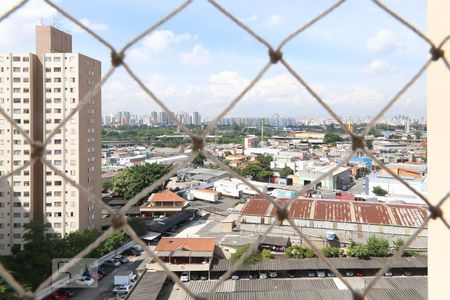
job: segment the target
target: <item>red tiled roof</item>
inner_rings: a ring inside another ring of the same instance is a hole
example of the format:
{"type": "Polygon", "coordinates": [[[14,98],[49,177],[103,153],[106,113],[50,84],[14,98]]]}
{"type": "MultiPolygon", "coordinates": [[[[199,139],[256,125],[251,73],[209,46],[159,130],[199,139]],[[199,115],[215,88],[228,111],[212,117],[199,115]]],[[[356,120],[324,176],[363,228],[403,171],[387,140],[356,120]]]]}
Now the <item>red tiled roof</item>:
{"type": "Polygon", "coordinates": [[[174,251],[178,249],[183,249],[187,251],[212,252],[214,251],[215,244],[216,242],[216,238],[180,238],[162,237],[155,249],[157,251],[174,251]]]}
{"type": "Polygon", "coordinates": [[[185,202],[187,201],[173,192],[169,190],[163,190],[163,191],[156,193],[152,194],[149,198],[148,200],[152,202],[185,202]]]}

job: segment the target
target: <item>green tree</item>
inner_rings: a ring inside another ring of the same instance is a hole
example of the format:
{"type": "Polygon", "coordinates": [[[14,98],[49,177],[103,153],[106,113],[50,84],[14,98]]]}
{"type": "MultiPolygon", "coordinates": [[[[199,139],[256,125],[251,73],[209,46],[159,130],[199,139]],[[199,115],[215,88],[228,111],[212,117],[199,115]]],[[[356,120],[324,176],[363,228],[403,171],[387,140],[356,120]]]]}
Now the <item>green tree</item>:
{"type": "Polygon", "coordinates": [[[269,155],[265,154],[261,154],[263,155],[257,155],[256,159],[265,171],[266,170],[270,170],[270,164],[273,160],[273,157],[269,155]]]}
{"type": "Polygon", "coordinates": [[[343,141],[343,138],[339,135],[333,132],[327,132],[324,137],[324,143],[331,145],[335,145],[337,141],[338,142],[343,141]]]}
{"type": "Polygon", "coordinates": [[[256,179],[259,181],[268,181],[273,175],[273,171],[267,170],[262,170],[256,174],[256,179]]]}
{"type": "Polygon", "coordinates": [[[399,238],[398,240],[397,238],[397,240],[393,242],[393,245],[394,251],[399,251],[399,250],[404,244],[404,240],[399,238]]]}
{"type": "Polygon", "coordinates": [[[370,236],[367,241],[367,245],[368,255],[372,257],[385,257],[390,255],[390,247],[389,242],[385,239],[379,238],[375,236],[370,236]]]}
{"type": "MultiPolygon", "coordinates": [[[[113,180],[113,187],[112,192],[117,195],[125,198],[126,199],[130,199],[133,197],[143,189],[149,186],[170,171],[171,166],[169,165],[152,164],[146,163],[144,164],[130,167],[120,170],[113,180]]],[[[154,190],[154,192],[158,191],[161,187],[161,185],[158,189],[154,190]]]]}
{"type": "Polygon", "coordinates": [[[263,260],[269,259],[273,258],[273,256],[272,252],[268,249],[263,249],[261,252],[262,261],[263,260]]]}
{"type": "Polygon", "coordinates": [[[321,249],[321,250],[325,257],[343,257],[344,255],[344,250],[338,247],[325,247],[321,249]]]}
{"type": "Polygon", "coordinates": [[[111,191],[113,187],[113,183],[112,180],[109,180],[102,182],[102,187],[103,191],[111,191]]]}
{"type": "Polygon", "coordinates": [[[196,167],[203,166],[204,166],[204,162],[206,161],[206,158],[204,154],[200,152],[192,161],[192,165],[193,163],[196,167]]]}
{"type": "Polygon", "coordinates": [[[371,172],[369,168],[365,167],[360,169],[360,173],[363,177],[369,175],[371,172]]]}
{"type": "Polygon", "coordinates": [[[288,258],[293,258],[297,259],[310,258],[316,257],[316,255],[313,250],[307,247],[297,244],[295,244],[285,249],[285,256],[288,258]]]}
{"type": "Polygon", "coordinates": [[[360,259],[365,259],[369,257],[367,246],[361,243],[357,243],[352,240],[350,241],[350,245],[347,250],[347,255],[353,257],[362,258],[360,259]]]}
{"type": "MultiPolygon", "coordinates": [[[[236,252],[232,254],[230,258],[232,262],[236,262],[238,260],[250,249],[250,245],[243,245],[236,249],[236,252]]],[[[251,254],[244,259],[244,264],[254,264],[261,261],[262,259],[261,253],[257,250],[253,250],[251,254]]]]}
{"type": "Polygon", "coordinates": [[[127,239],[127,235],[123,232],[119,231],[114,231],[106,240],[102,242],[98,248],[97,247],[96,251],[100,257],[116,249],[122,245],[127,239]]]}
{"type": "Polygon", "coordinates": [[[366,145],[367,149],[372,150],[373,148],[373,141],[371,140],[365,140],[366,145]]]}
{"type": "Polygon", "coordinates": [[[382,187],[378,186],[374,186],[372,190],[373,193],[378,196],[386,196],[388,193],[388,191],[384,190],[382,187]]]}
{"type": "Polygon", "coordinates": [[[283,168],[280,172],[280,177],[282,178],[286,178],[290,175],[292,175],[294,173],[292,169],[291,168],[286,166],[286,167],[283,168]]]}
{"type": "Polygon", "coordinates": [[[422,133],[419,131],[415,131],[414,134],[416,139],[418,140],[422,138],[422,133]]]}
{"type": "Polygon", "coordinates": [[[262,166],[260,164],[256,163],[249,163],[243,170],[242,168],[241,174],[245,176],[250,176],[252,180],[255,180],[258,173],[264,170],[262,166]]]}
{"type": "Polygon", "coordinates": [[[369,129],[368,135],[371,135],[375,137],[375,138],[378,137],[383,137],[383,134],[381,133],[382,132],[374,128],[373,127],[370,131],[369,129]]]}

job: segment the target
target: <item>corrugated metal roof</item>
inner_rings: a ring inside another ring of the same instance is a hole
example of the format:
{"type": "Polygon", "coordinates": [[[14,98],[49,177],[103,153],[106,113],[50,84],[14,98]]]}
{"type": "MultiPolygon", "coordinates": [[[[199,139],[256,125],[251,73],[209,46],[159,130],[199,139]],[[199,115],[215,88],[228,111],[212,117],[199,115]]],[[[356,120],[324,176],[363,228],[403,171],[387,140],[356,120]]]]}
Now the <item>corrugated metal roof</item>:
{"type": "MultiPolygon", "coordinates": [[[[244,271],[261,270],[313,270],[328,269],[326,263],[317,258],[308,258],[304,259],[275,259],[265,260],[255,264],[240,266],[238,270],[244,271]]],[[[329,258],[332,264],[338,269],[379,269],[383,267],[385,263],[392,258],[388,257],[386,258],[374,258],[368,259],[346,258],[329,258]]],[[[390,263],[393,268],[427,268],[427,262],[418,257],[401,257],[390,263]]],[[[228,260],[224,259],[214,260],[211,267],[211,271],[225,271],[229,269],[232,263],[228,260]]]]}
{"type": "Polygon", "coordinates": [[[270,202],[265,199],[260,199],[257,198],[249,200],[241,211],[241,214],[250,215],[257,215],[264,216],[267,212],[270,202]]]}
{"type": "MultiPolygon", "coordinates": [[[[225,281],[212,296],[211,299],[223,300],[260,300],[300,299],[317,300],[333,300],[352,299],[352,293],[348,290],[339,290],[334,283],[334,279],[316,279],[299,279],[273,280],[269,279],[263,280],[239,280],[235,281],[229,280],[225,281]]],[[[370,290],[366,298],[369,300],[383,300],[387,299],[404,300],[423,300],[427,299],[426,288],[427,288],[426,277],[409,277],[405,278],[394,277],[390,278],[381,278],[380,283],[370,290]]],[[[187,286],[196,294],[205,297],[217,281],[187,282],[187,286]]],[[[186,299],[192,299],[188,295],[186,299]]]]}
{"type": "MultiPolygon", "coordinates": [[[[291,199],[289,199],[280,198],[275,200],[277,204],[281,207],[284,207],[289,204],[290,200],[291,199]]],[[[277,217],[277,207],[275,206],[274,205],[271,211],[270,215],[275,217],[276,215],[277,217]]]]}
{"type": "Polygon", "coordinates": [[[349,202],[333,201],[321,201],[317,203],[316,201],[314,218],[316,219],[330,221],[351,222],[350,204],[349,202]]]}
{"type": "Polygon", "coordinates": [[[393,225],[393,222],[390,217],[386,206],[382,204],[375,203],[354,202],[355,213],[356,217],[356,222],[359,223],[374,224],[378,224],[393,225]]]}
{"type": "Polygon", "coordinates": [[[427,217],[427,212],[426,208],[419,210],[414,206],[390,204],[386,206],[390,207],[395,220],[397,224],[404,224],[404,226],[415,227],[419,227],[427,217]]]}
{"type": "Polygon", "coordinates": [[[136,285],[136,286],[128,297],[129,300],[136,300],[145,299],[152,300],[156,299],[168,275],[163,272],[152,272],[146,271],[141,277],[136,285]]]}
{"type": "MultiPolygon", "coordinates": [[[[278,202],[283,205],[290,203],[288,207],[289,213],[289,217],[294,219],[317,220],[336,222],[348,222],[365,224],[386,225],[409,227],[419,227],[428,215],[427,206],[421,205],[389,204],[381,203],[362,202],[339,200],[295,199],[297,200],[279,199],[278,202]]],[[[247,202],[244,208],[241,212],[242,215],[248,215],[266,217],[276,217],[276,208],[267,199],[255,198],[247,202]]]]}
{"type": "Polygon", "coordinates": [[[291,203],[289,210],[289,217],[294,218],[309,219],[311,211],[312,206],[314,202],[310,200],[296,200],[291,203]]]}

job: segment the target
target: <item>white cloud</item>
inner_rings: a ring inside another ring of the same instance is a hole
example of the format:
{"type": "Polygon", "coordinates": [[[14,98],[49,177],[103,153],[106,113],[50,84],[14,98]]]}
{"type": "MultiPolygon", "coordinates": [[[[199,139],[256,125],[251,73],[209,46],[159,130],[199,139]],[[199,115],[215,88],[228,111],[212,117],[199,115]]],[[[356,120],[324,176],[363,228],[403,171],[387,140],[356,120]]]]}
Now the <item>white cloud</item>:
{"type": "MultiPolygon", "coordinates": [[[[35,26],[41,23],[46,24],[50,24],[57,13],[55,9],[36,0],[32,0],[5,20],[1,22],[0,31],[0,51],[10,52],[11,51],[35,51],[28,45],[34,45],[35,26]]],[[[1,0],[1,13],[4,13],[8,9],[17,4],[17,1],[7,0],[1,0]]]]}
{"type": "Polygon", "coordinates": [[[238,72],[232,71],[224,71],[219,73],[211,75],[209,78],[209,89],[212,95],[212,98],[219,99],[229,99],[236,96],[240,92],[238,91],[242,90],[249,81],[242,77],[238,72]]]}
{"type": "MultiPolygon", "coordinates": [[[[212,118],[217,115],[249,84],[250,80],[237,72],[228,70],[212,74],[206,84],[174,84],[164,77],[159,75],[153,75],[143,80],[146,84],[172,111],[192,111],[194,106],[205,116],[212,118]]],[[[271,76],[265,77],[254,86],[237,105],[229,115],[252,116],[267,116],[276,113],[295,116],[303,114],[322,114],[326,112],[288,72],[271,76]]],[[[331,89],[312,83],[312,87],[337,113],[345,115],[351,114],[356,115],[376,113],[387,101],[387,97],[384,92],[376,88],[360,85],[351,86],[340,89],[331,89]]],[[[161,110],[143,91],[126,76],[107,82],[103,90],[104,108],[104,113],[126,110],[139,114],[148,114],[151,110],[161,110]]],[[[411,106],[419,100],[410,98],[411,106]]]]}
{"type": "Polygon", "coordinates": [[[258,21],[259,18],[257,14],[252,15],[247,17],[242,18],[241,21],[245,23],[250,22],[254,22],[258,21]]]}
{"type": "Polygon", "coordinates": [[[196,39],[196,37],[188,33],[184,33],[178,35],[169,30],[159,30],[161,31],[156,31],[152,34],[147,37],[143,39],[143,46],[148,49],[156,53],[162,52],[168,48],[170,44],[175,44],[187,40],[196,39]]]}
{"type": "MultiPolygon", "coordinates": [[[[105,23],[100,23],[94,22],[86,18],[79,19],[82,24],[96,32],[103,32],[109,29],[109,25],[105,23]]],[[[77,27],[79,28],[78,25],[77,27]]]]}
{"type": "Polygon", "coordinates": [[[127,52],[127,56],[133,61],[143,62],[149,60],[152,56],[152,55],[166,51],[172,45],[185,41],[194,40],[198,39],[198,35],[193,35],[189,33],[176,34],[169,30],[157,30],[152,35],[146,36],[143,40],[139,45],[132,48],[127,52]]]}
{"type": "Polygon", "coordinates": [[[376,89],[364,86],[352,86],[345,91],[343,95],[337,95],[335,103],[342,103],[349,104],[353,106],[364,107],[369,107],[382,104],[386,97],[386,95],[380,91],[376,89]]]}
{"type": "Polygon", "coordinates": [[[367,47],[370,51],[378,54],[383,53],[387,53],[392,52],[403,47],[403,45],[399,38],[389,29],[384,29],[378,31],[376,35],[368,40],[366,44],[367,47]]]}
{"type": "Polygon", "coordinates": [[[277,25],[281,22],[282,19],[280,15],[275,14],[270,16],[268,21],[267,22],[267,26],[269,27],[273,27],[277,25]]]}
{"type": "Polygon", "coordinates": [[[374,59],[363,71],[364,74],[369,75],[379,76],[392,74],[398,72],[398,69],[387,62],[381,59],[374,59]]]}
{"type": "Polygon", "coordinates": [[[183,63],[189,65],[196,67],[203,67],[209,65],[211,62],[211,56],[209,52],[205,47],[200,44],[195,44],[191,51],[187,52],[183,52],[180,54],[180,58],[183,63]]]}

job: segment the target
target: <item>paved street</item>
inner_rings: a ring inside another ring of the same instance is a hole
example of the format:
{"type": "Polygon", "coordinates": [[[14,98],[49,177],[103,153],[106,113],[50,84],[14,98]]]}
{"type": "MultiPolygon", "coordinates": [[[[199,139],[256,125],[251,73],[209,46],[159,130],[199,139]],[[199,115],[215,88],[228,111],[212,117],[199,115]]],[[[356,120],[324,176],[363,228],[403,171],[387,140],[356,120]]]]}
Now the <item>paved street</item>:
{"type": "Polygon", "coordinates": [[[365,191],[364,178],[360,178],[355,181],[355,185],[350,188],[347,192],[349,193],[358,194],[365,194],[365,191]]]}
{"type": "Polygon", "coordinates": [[[113,297],[112,290],[114,286],[113,282],[114,280],[114,276],[117,272],[131,269],[138,270],[146,266],[144,265],[140,267],[140,266],[147,257],[144,251],[141,256],[137,257],[129,257],[130,262],[113,269],[108,275],[98,282],[98,287],[94,288],[82,288],[76,289],[77,295],[71,299],[77,300],[96,299],[117,299],[113,297]]]}

